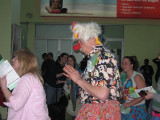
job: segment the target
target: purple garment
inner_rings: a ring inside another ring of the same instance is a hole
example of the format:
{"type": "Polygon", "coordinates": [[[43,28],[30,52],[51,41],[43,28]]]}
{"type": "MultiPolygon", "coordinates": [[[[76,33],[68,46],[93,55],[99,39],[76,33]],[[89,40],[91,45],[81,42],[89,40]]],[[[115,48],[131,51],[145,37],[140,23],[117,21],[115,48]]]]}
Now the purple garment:
{"type": "Polygon", "coordinates": [[[8,112],[8,116],[7,120],[50,120],[49,116],[48,115],[48,109],[46,103],[46,97],[43,86],[42,85],[40,81],[37,77],[32,74],[28,73],[30,74],[26,74],[21,77],[17,85],[14,89],[10,98],[10,102],[5,102],[4,104],[9,107],[8,112]]]}

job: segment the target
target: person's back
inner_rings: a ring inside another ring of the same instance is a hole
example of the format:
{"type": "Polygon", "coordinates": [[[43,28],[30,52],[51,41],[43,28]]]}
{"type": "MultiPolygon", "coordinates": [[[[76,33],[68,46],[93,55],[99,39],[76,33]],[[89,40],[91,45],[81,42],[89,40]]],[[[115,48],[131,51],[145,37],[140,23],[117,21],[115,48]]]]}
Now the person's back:
{"type": "Polygon", "coordinates": [[[49,119],[48,114],[48,109],[46,104],[45,93],[43,87],[41,83],[35,75],[31,74],[25,74],[25,75],[21,77],[21,79],[18,83],[16,88],[14,89],[12,94],[16,94],[18,96],[11,97],[11,102],[6,104],[8,104],[10,106],[8,112],[8,120],[43,120],[47,120],[49,119]],[[24,101],[26,101],[25,105],[24,102],[24,101]],[[27,92],[27,93],[25,92],[26,90],[27,92]]]}
{"type": "Polygon", "coordinates": [[[46,72],[46,70],[48,65],[47,65],[49,58],[48,60],[48,56],[47,53],[43,53],[42,56],[43,61],[41,67],[41,74],[44,80],[44,76],[46,72]]]}
{"type": "Polygon", "coordinates": [[[0,78],[0,85],[5,98],[7,102],[3,103],[8,107],[8,116],[7,120],[50,120],[49,116],[48,115],[48,111],[46,103],[46,98],[43,86],[43,80],[39,73],[38,66],[37,58],[36,57],[30,50],[26,49],[19,49],[21,50],[17,50],[14,54],[15,57],[12,60],[12,66],[19,76],[20,78],[17,84],[11,93],[8,88],[6,86],[7,81],[5,76],[2,78],[0,78]]]}
{"type": "MultiPolygon", "coordinates": [[[[142,66],[141,67],[143,71],[143,75],[145,79],[146,86],[152,86],[152,77],[154,73],[153,69],[151,65],[149,65],[149,60],[147,59],[144,60],[144,65],[142,66]]],[[[146,106],[147,110],[148,109],[150,102],[150,100],[146,100],[146,104],[145,102],[146,106]]]]}
{"type": "Polygon", "coordinates": [[[46,61],[46,67],[47,65],[46,69],[47,67],[45,74],[44,73],[43,78],[45,82],[46,83],[51,86],[54,87],[56,87],[56,68],[55,61],[52,60],[52,62],[50,59],[46,61]]]}
{"type": "Polygon", "coordinates": [[[44,80],[44,82],[46,82],[46,78],[48,70],[53,61],[52,61],[49,59],[45,60],[42,64],[41,69],[42,76],[44,80]]]}
{"type": "Polygon", "coordinates": [[[41,68],[42,74],[42,76],[44,80],[44,82],[48,82],[48,79],[47,81],[49,74],[52,74],[52,71],[50,71],[50,67],[54,66],[54,62],[55,64],[53,57],[53,55],[50,51],[47,55],[47,60],[46,58],[42,64],[41,68]]]}

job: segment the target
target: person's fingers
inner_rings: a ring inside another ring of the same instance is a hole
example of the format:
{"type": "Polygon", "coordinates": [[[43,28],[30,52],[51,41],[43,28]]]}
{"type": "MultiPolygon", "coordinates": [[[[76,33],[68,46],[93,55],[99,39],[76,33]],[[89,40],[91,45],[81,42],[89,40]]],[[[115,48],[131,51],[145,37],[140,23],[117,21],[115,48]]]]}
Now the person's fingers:
{"type": "Polygon", "coordinates": [[[70,70],[66,65],[63,69],[65,73],[66,72],[68,74],[72,73],[71,72],[70,70]]]}
{"type": "Polygon", "coordinates": [[[63,75],[69,78],[70,79],[71,79],[69,75],[65,73],[63,73],[63,75]]]}
{"type": "Polygon", "coordinates": [[[68,65],[66,65],[66,68],[71,72],[75,71],[75,70],[72,66],[68,65]]]}

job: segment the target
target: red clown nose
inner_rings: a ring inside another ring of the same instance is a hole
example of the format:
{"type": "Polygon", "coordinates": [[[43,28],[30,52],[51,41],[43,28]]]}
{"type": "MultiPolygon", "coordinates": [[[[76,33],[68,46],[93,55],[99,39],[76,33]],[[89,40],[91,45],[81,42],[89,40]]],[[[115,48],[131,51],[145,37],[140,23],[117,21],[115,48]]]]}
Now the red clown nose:
{"type": "Polygon", "coordinates": [[[79,43],[75,45],[74,44],[73,49],[74,51],[78,51],[81,47],[79,43]]]}

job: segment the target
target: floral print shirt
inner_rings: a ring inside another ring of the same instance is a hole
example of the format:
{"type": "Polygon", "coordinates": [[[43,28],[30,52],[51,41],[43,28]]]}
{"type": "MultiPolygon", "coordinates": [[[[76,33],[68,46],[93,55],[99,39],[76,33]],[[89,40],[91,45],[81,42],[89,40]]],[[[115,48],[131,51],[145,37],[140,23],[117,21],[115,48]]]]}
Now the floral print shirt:
{"type": "MultiPolygon", "coordinates": [[[[108,50],[101,45],[99,45],[95,47],[88,56],[87,69],[85,72],[85,74],[84,79],[88,82],[92,84],[94,86],[102,86],[106,87],[110,89],[110,93],[108,99],[105,101],[112,100],[117,100],[121,98],[122,96],[122,90],[120,77],[119,72],[117,65],[117,62],[113,54],[108,50]]],[[[86,103],[104,103],[104,102],[97,98],[93,96],[92,96],[82,89],[80,93],[81,97],[81,101],[82,105],[86,103]]]]}

